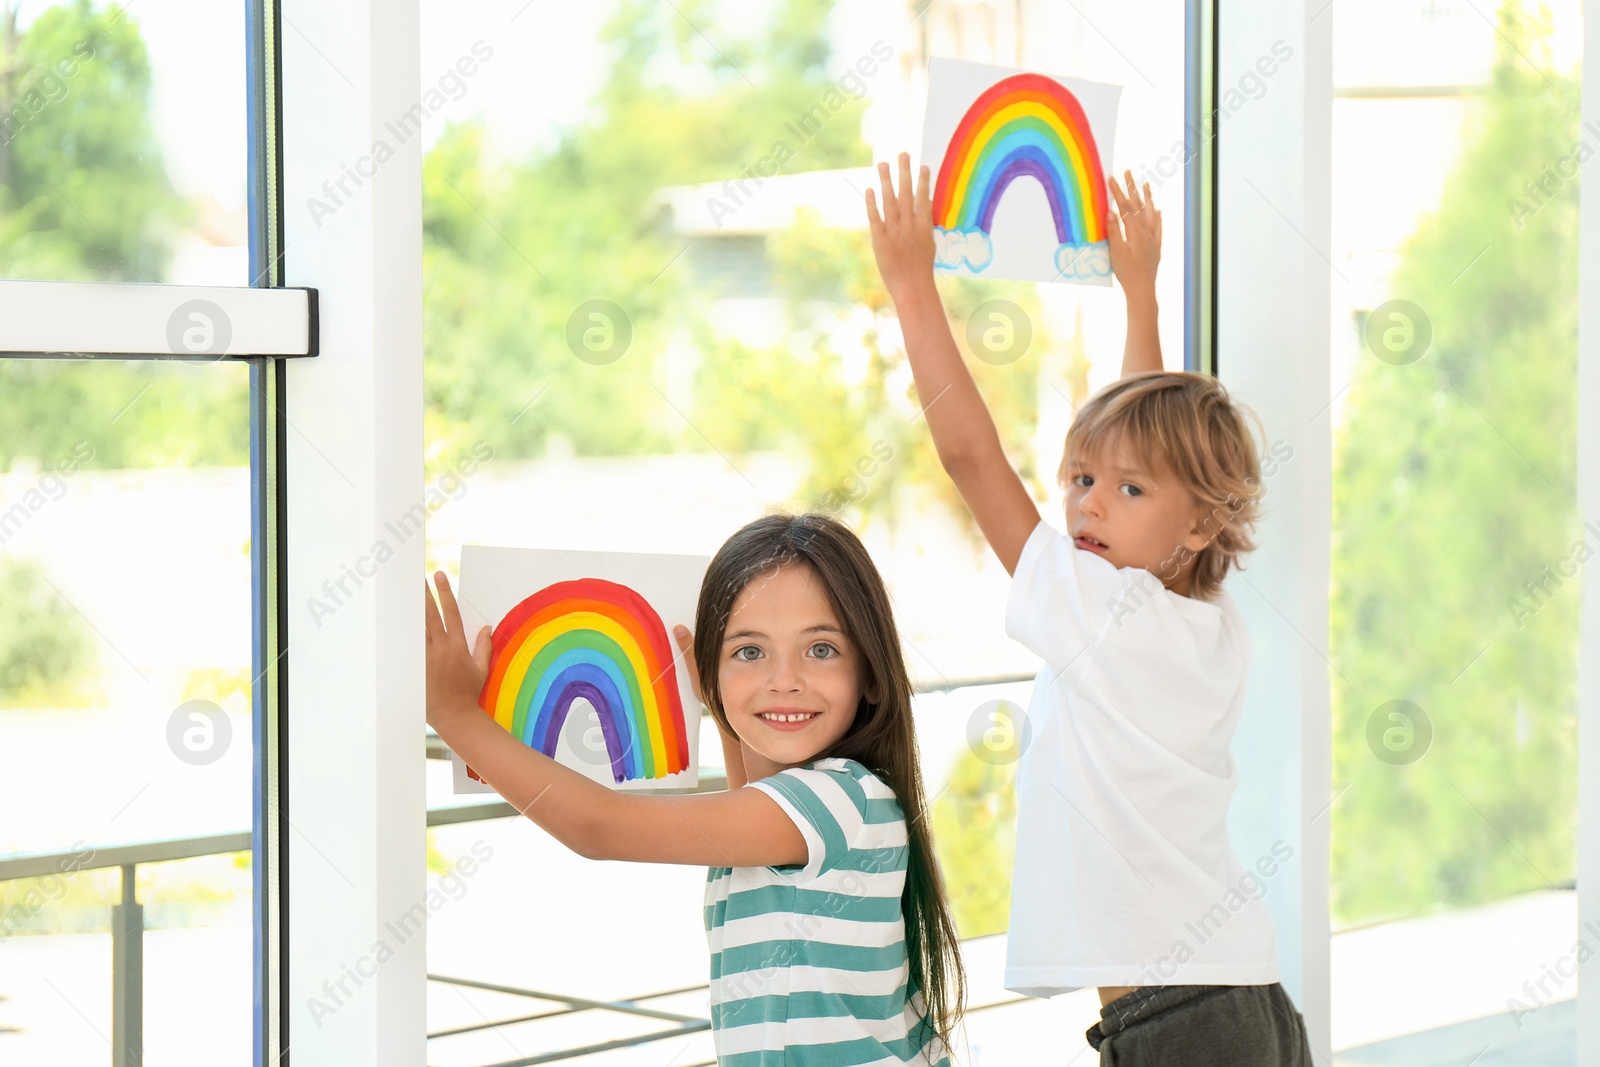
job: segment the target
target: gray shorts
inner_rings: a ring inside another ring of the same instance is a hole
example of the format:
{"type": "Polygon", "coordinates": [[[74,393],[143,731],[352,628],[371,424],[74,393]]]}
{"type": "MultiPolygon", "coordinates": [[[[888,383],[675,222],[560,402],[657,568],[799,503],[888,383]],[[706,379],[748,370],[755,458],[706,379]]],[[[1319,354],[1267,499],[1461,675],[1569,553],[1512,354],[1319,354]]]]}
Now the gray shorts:
{"type": "Polygon", "coordinates": [[[1303,1018],[1279,983],[1267,985],[1182,985],[1141,987],[1103,1006],[1100,1021],[1086,1031],[1087,1042],[1100,1053],[1100,1064],[1128,1067],[1310,1067],[1312,1060],[1303,1018]]]}

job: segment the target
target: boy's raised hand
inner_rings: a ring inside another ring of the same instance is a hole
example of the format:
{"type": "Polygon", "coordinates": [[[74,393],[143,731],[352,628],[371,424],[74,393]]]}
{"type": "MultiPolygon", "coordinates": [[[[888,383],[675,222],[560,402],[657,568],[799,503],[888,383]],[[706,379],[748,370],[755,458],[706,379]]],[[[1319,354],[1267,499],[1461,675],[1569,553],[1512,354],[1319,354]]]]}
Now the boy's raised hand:
{"type": "Polygon", "coordinates": [[[909,153],[901,152],[898,158],[899,187],[897,192],[887,162],[879,162],[878,167],[883,207],[881,216],[871,188],[866,189],[865,197],[873,250],[882,279],[891,297],[925,277],[931,282],[935,251],[929,185],[929,167],[922,166],[913,190],[909,153]]]}
{"type": "Polygon", "coordinates": [[[1127,293],[1133,295],[1144,295],[1147,291],[1152,295],[1161,246],[1161,213],[1154,208],[1149,183],[1144,184],[1142,194],[1135,185],[1130,170],[1125,172],[1125,189],[1113,175],[1108,182],[1117,209],[1107,211],[1106,228],[1114,275],[1127,293]]]}
{"type": "Polygon", "coordinates": [[[1159,337],[1155,282],[1161,243],[1161,213],[1154,208],[1149,185],[1145,184],[1142,193],[1134,186],[1131,171],[1126,171],[1123,188],[1113,176],[1108,183],[1117,207],[1115,211],[1108,209],[1106,229],[1114,273],[1124,291],[1128,319],[1122,372],[1124,376],[1164,369],[1159,337]]]}

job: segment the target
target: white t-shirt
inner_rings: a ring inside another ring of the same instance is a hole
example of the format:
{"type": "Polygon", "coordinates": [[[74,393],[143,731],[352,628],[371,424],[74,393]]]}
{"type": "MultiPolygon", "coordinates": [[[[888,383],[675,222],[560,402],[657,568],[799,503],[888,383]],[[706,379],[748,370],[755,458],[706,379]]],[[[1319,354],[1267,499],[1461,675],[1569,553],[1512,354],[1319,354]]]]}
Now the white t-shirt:
{"type": "Polygon", "coordinates": [[[1287,853],[1245,871],[1229,843],[1225,818],[1238,775],[1228,748],[1243,704],[1250,657],[1250,632],[1226,590],[1209,602],[1172,593],[1147,569],[1121,568],[1094,552],[1082,550],[1042,520],[1021,551],[1006,608],[1006,632],[1044,660],[1028,709],[1017,779],[1018,818],[1005,989],[1042,998],[1088,986],[1195,984],[1269,984],[1279,980],[1273,925],[1261,898],[1287,853]]]}

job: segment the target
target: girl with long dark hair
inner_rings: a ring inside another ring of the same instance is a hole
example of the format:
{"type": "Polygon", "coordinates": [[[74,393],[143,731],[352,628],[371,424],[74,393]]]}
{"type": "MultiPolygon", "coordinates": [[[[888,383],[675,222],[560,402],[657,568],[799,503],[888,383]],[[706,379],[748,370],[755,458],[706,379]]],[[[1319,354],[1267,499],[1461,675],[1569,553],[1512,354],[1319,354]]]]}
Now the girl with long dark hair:
{"type": "Polygon", "coordinates": [[[488,627],[469,650],[453,595],[442,573],[436,575],[443,617],[427,597],[427,718],[442,738],[509,802],[568,846],[587,857],[708,866],[704,919],[711,951],[712,1028],[719,1064],[728,1067],[920,1064],[943,1067],[965,1000],[965,980],[954,927],[930,841],[906,668],[886,589],[865,548],[849,529],[824,514],[768,515],[740,529],[716,552],[703,581],[693,636],[678,627],[679,647],[693,650],[691,675],[721,732],[729,764],[729,791],[683,796],[629,794],[608,789],[519,742],[476,706],[491,660],[488,627]]]}

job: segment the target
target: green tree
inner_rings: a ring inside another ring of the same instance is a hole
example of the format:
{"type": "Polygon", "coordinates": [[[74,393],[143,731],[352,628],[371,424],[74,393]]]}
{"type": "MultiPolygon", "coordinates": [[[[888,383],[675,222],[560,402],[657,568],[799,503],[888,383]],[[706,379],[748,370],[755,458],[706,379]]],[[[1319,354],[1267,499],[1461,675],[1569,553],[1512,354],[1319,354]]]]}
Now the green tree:
{"type": "MultiPolygon", "coordinates": [[[[877,274],[866,232],[826,228],[803,209],[792,227],[767,239],[775,286],[786,302],[787,343],[760,353],[702,332],[697,343],[703,357],[697,378],[696,422],[709,437],[730,450],[781,449],[806,457],[807,472],[797,505],[849,512],[861,525],[883,518],[893,524],[903,489],[946,509],[979,545],[982,536],[937,458],[905,360],[897,348],[886,350],[878,331],[891,314],[890,300],[877,274]],[[841,348],[865,355],[859,374],[851,374],[841,348]],[[863,308],[873,313],[870,326],[851,328],[863,308]]],[[[1037,421],[1039,366],[1050,343],[1033,285],[947,278],[940,283],[954,333],[999,428],[1002,440],[1028,483],[1039,484],[1031,444],[1037,421]],[[984,302],[1003,298],[1013,302],[1033,324],[1034,338],[1027,354],[1013,363],[992,366],[970,350],[965,323],[984,302]]]]}
{"type": "MultiPolygon", "coordinates": [[[[467,123],[447,129],[424,163],[427,389],[433,440],[487,437],[504,459],[539,455],[558,436],[583,455],[777,449],[805,458],[807,473],[794,506],[849,507],[860,522],[894,516],[900,489],[915,486],[946,505],[977,534],[935,457],[902,359],[879,344],[878,320],[862,326],[858,310],[887,311],[864,231],[831,230],[803,210],[790,228],[760,240],[775,291],[785,301],[784,343],[758,352],[709,328],[709,309],[722,293],[715,279],[697,274],[684,242],[659,228],[653,199],[662,187],[738,178],[764,161],[781,174],[870,164],[870,150],[859,138],[861,103],[839,93],[836,77],[851,64],[831,56],[825,31],[833,0],[787,0],[758,34],[744,39],[721,28],[712,3],[678,5],[682,11],[626,0],[603,33],[614,49],[611,73],[589,112],[550,149],[523,162],[495,163],[482,126],[467,123]],[[584,360],[568,334],[596,323],[632,337],[616,361],[584,360]],[[693,365],[692,401],[669,403],[666,379],[686,357],[693,365]],[[623,313],[615,323],[578,313],[591,300],[611,300],[623,313]],[[820,105],[831,117],[805,139],[796,136],[797,120],[820,105]]],[[[1033,286],[950,279],[945,294],[963,347],[965,318],[981,301],[1003,295],[1025,309],[1035,325],[1033,354],[1007,367],[971,362],[1014,456],[1027,457],[1036,420],[1039,353],[1047,346],[1033,286]]],[[[1030,459],[1024,457],[1025,475],[1037,485],[1030,459]]]]}
{"type": "Polygon", "coordinates": [[[1349,790],[1332,808],[1334,906],[1341,919],[1355,921],[1483,901],[1569,879],[1575,867],[1577,585],[1570,581],[1539,607],[1522,586],[1584,538],[1575,513],[1577,283],[1577,182],[1555,191],[1534,215],[1515,221],[1525,181],[1571,150],[1578,137],[1579,78],[1550,62],[1550,23],[1507,1],[1499,12],[1499,55],[1472,137],[1434,212],[1404,246],[1391,296],[1415,302],[1431,322],[1432,346],[1423,358],[1402,366],[1364,357],[1353,380],[1335,455],[1331,630],[1336,782],[1349,790]],[[1385,763],[1368,743],[1368,723],[1384,703],[1398,698],[1416,703],[1432,723],[1432,746],[1414,763],[1385,763]],[[1513,604],[1537,608],[1525,618],[1513,604]]]}
{"type": "Polygon", "coordinates": [[[970,751],[961,755],[947,787],[934,802],[932,814],[933,839],[959,935],[964,939],[1002,932],[1008,929],[1012,869],[1015,850],[1015,765],[991,763],[970,751]]]}
{"type": "MultiPolygon", "coordinates": [[[[604,455],[708,449],[696,418],[664,401],[663,359],[674,339],[693,338],[715,291],[693,279],[688,263],[678,262],[685,243],[660,229],[652,199],[659,188],[736,176],[769,155],[790,121],[836,89],[829,71],[825,27],[832,0],[788,0],[756,36],[745,40],[718,27],[711,4],[684,4],[674,8],[626,0],[602,33],[613,49],[612,74],[583,120],[562,134],[554,148],[522,162],[493,163],[481,126],[466,123],[448,129],[424,161],[427,393],[439,433],[485,435],[505,459],[536,455],[559,433],[582,455],[604,455]],[[599,322],[630,342],[617,359],[590,358],[569,341],[569,327],[582,332],[599,322]],[[578,312],[595,299],[610,301],[622,310],[607,323],[578,312]]],[[[792,171],[864,164],[870,155],[858,136],[861,103],[850,99],[801,145],[782,169],[792,171]]]]}
{"type": "Polygon", "coordinates": [[[116,6],[95,10],[89,0],[44,9],[23,34],[17,32],[20,3],[9,2],[0,8],[0,169],[0,276],[39,279],[157,281],[166,270],[176,229],[188,215],[168,182],[149,115],[150,61],[135,19],[116,6]]]}
{"type": "Polygon", "coordinates": [[[94,640],[81,619],[50,588],[39,564],[7,555],[0,558],[0,707],[80,706],[94,687],[93,674],[97,666],[94,640]]]}
{"type": "MultiPolygon", "coordinates": [[[[0,278],[157,282],[167,275],[175,233],[191,216],[190,208],[170,187],[150,117],[150,63],[136,16],[113,4],[97,9],[87,0],[47,8],[19,33],[20,3],[0,2],[0,278]]],[[[90,439],[99,465],[113,468],[246,462],[246,380],[242,369],[103,361],[89,364],[0,359],[0,470],[21,455],[48,465],[71,454],[77,441],[90,439]]]]}

